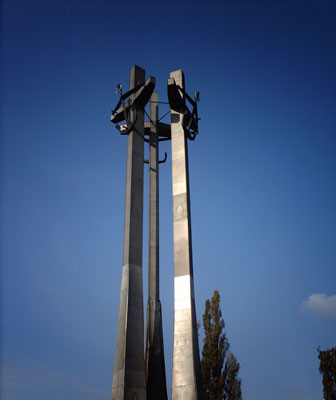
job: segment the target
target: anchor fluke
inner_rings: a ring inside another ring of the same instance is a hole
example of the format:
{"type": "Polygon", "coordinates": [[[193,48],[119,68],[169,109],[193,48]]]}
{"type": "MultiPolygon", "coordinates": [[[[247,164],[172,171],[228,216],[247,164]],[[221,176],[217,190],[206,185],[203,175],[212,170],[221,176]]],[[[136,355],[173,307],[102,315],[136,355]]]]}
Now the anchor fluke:
{"type": "Polygon", "coordinates": [[[167,158],[167,152],[165,152],[165,155],[163,160],[159,160],[158,163],[161,164],[166,162],[167,158]]]}

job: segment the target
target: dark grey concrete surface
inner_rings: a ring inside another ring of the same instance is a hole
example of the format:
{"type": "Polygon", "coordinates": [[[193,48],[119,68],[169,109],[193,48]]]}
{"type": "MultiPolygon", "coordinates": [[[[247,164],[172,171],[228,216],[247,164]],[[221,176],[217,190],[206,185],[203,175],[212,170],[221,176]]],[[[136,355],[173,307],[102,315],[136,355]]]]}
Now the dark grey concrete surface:
{"type": "MultiPolygon", "coordinates": [[[[144,346],[143,286],[142,271],[143,223],[143,173],[144,151],[144,111],[142,107],[137,108],[137,120],[133,130],[128,136],[127,151],[126,191],[125,202],[124,239],[122,277],[115,358],[111,396],[113,400],[146,400],[146,386],[145,373],[144,346]]],[[[136,84],[145,82],[145,70],[135,65],[130,71],[130,89],[134,88],[136,84]]]]}
{"type": "Polygon", "coordinates": [[[159,296],[159,159],[158,120],[158,93],[154,92],[151,97],[150,110],[150,116],[151,122],[149,136],[149,234],[148,275],[148,296],[147,309],[146,332],[146,351],[145,356],[146,366],[147,400],[167,399],[166,379],[164,357],[161,302],[159,296]]]}

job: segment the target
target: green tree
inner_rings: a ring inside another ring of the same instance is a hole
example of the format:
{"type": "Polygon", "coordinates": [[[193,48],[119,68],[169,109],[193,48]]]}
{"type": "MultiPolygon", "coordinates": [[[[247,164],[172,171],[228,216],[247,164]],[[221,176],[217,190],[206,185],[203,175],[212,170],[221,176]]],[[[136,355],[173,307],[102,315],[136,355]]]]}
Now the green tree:
{"type": "Polygon", "coordinates": [[[320,361],[319,371],[322,375],[323,388],[324,398],[326,400],[336,400],[336,347],[322,351],[319,347],[318,349],[318,357],[320,361]]]}
{"type": "Polygon", "coordinates": [[[205,310],[203,317],[203,324],[205,336],[203,340],[203,345],[201,366],[203,385],[205,400],[242,400],[241,385],[241,380],[238,376],[240,366],[236,358],[230,351],[230,345],[226,337],[224,330],[225,326],[220,307],[220,296],[217,289],[210,301],[206,299],[205,310]]]}
{"type": "Polygon", "coordinates": [[[231,400],[231,399],[238,400],[242,399],[241,386],[241,380],[238,376],[240,365],[237,360],[235,356],[231,353],[230,353],[226,362],[224,370],[225,370],[226,382],[224,390],[225,390],[225,394],[224,398],[231,400]]]}

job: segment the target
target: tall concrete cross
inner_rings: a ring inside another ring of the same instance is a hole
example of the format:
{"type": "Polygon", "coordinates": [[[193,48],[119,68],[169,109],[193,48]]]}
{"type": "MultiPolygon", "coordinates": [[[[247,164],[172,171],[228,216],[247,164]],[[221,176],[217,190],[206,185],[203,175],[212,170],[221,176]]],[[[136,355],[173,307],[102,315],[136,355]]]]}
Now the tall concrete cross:
{"type": "Polygon", "coordinates": [[[173,204],[174,263],[174,335],[172,391],[172,400],[202,400],[202,390],[197,325],[194,294],[191,224],[189,182],[188,159],[188,149],[187,136],[185,131],[186,115],[183,103],[185,104],[185,83],[182,69],[171,72],[168,82],[168,96],[170,85],[182,89],[177,91],[176,96],[182,98],[182,105],[174,106],[170,97],[171,113],[171,134],[172,168],[173,204]]]}
{"type": "Polygon", "coordinates": [[[149,135],[149,242],[148,265],[148,296],[147,311],[146,334],[146,357],[145,355],[146,364],[147,400],[167,400],[166,378],[165,371],[163,339],[161,302],[159,296],[159,161],[158,157],[159,153],[159,140],[160,128],[158,120],[158,93],[154,92],[151,97],[150,108],[149,135]]]}
{"type": "MultiPolygon", "coordinates": [[[[132,131],[128,134],[127,155],[126,186],[124,227],[124,241],[123,256],[122,277],[116,346],[112,387],[111,396],[113,400],[146,400],[145,362],[144,357],[144,327],[143,304],[142,259],[143,235],[143,175],[144,153],[144,109],[140,104],[136,110],[130,109],[130,120],[134,119],[136,114],[136,121],[132,131]]],[[[143,84],[145,80],[145,70],[135,65],[130,72],[130,89],[135,88],[138,83],[143,84]]],[[[131,100],[135,101],[136,93],[131,95],[131,100]]]]}

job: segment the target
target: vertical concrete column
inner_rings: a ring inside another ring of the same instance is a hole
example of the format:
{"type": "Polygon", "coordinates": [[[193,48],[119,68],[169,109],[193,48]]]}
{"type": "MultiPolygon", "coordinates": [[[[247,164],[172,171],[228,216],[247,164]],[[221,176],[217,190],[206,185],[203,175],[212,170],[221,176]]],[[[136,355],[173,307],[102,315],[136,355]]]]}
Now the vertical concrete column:
{"type": "MultiPolygon", "coordinates": [[[[137,120],[133,130],[128,136],[127,153],[126,189],[125,205],[123,262],[117,337],[115,355],[112,389],[111,396],[113,400],[146,400],[145,368],[144,355],[144,328],[143,305],[142,258],[143,226],[143,174],[144,152],[144,110],[137,109],[137,120]]],[[[136,65],[130,70],[130,89],[134,88],[138,82],[145,83],[145,71],[136,65]]],[[[131,120],[135,116],[131,115],[131,120]]]]}
{"type": "Polygon", "coordinates": [[[159,297],[159,171],[158,152],[159,146],[157,120],[158,122],[158,93],[154,92],[151,97],[150,108],[150,114],[151,124],[149,142],[149,251],[148,260],[149,264],[148,271],[148,297],[147,310],[146,333],[146,370],[147,392],[147,400],[167,400],[167,395],[164,356],[161,303],[159,297]]]}
{"type": "MultiPolygon", "coordinates": [[[[202,399],[202,391],[196,314],[194,296],[192,249],[190,205],[187,139],[182,124],[183,114],[171,109],[171,134],[172,158],[173,213],[174,253],[174,337],[172,391],[172,400],[197,400],[202,399]]],[[[177,85],[184,89],[184,75],[181,69],[170,73],[170,78],[174,78],[177,85]]]]}

